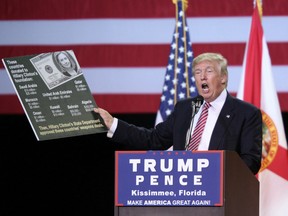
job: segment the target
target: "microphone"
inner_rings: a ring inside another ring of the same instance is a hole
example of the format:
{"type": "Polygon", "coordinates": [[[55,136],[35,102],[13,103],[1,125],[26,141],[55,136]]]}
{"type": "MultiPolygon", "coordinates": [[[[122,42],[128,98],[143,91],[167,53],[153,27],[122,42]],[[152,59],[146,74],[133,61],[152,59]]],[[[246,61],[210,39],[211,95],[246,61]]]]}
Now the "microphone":
{"type": "Polygon", "coordinates": [[[193,98],[191,105],[192,105],[192,112],[190,126],[188,130],[186,135],[186,139],[185,150],[187,150],[189,143],[192,131],[194,120],[195,115],[197,114],[200,109],[201,105],[203,104],[204,100],[203,96],[199,95],[197,97],[193,98]]]}
{"type": "Polygon", "coordinates": [[[192,118],[194,118],[194,117],[198,112],[200,108],[204,101],[204,100],[203,96],[199,95],[193,99],[192,102],[192,118]]]}

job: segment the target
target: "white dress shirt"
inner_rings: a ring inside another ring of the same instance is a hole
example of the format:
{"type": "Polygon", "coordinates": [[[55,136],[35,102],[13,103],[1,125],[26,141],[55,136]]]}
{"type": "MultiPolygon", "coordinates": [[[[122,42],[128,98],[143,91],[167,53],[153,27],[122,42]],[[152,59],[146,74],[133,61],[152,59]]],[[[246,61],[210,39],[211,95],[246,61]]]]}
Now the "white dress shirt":
{"type": "MultiPolygon", "coordinates": [[[[208,150],[210,141],[212,134],[214,128],[217,120],[219,116],[221,110],[223,106],[226,99],[227,95],[226,89],[224,89],[218,98],[217,98],[212,102],[210,102],[211,106],[208,110],[208,117],[205,126],[200,143],[198,149],[199,150],[208,150]]],[[[197,114],[195,115],[194,122],[192,130],[192,135],[193,137],[193,132],[196,125],[200,116],[204,104],[202,104],[201,108],[197,114]]]]}

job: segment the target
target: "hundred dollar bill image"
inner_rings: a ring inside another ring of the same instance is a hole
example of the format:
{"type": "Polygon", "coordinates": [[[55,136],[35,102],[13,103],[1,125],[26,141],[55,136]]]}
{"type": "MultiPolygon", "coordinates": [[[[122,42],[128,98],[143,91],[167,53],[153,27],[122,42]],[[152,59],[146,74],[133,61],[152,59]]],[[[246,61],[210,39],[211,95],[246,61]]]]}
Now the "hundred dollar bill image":
{"type": "Polygon", "coordinates": [[[72,51],[59,51],[61,52],[45,53],[36,56],[30,60],[41,77],[49,89],[52,89],[58,86],[71,79],[75,76],[78,76],[82,74],[82,72],[74,54],[72,51]]]}

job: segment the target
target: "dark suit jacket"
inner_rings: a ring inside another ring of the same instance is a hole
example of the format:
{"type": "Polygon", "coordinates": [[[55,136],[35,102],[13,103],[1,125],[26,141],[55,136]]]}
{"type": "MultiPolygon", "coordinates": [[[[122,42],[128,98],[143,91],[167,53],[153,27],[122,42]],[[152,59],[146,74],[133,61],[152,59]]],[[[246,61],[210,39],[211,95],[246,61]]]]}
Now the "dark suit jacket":
{"type": "MultiPolygon", "coordinates": [[[[261,165],[262,145],[262,115],[260,110],[254,106],[248,103],[238,99],[228,94],[225,102],[218,118],[212,134],[209,146],[209,150],[235,150],[255,175],[259,170],[261,165]]],[[[118,125],[112,139],[113,141],[123,143],[133,147],[136,149],[149,150],[165,150],[172,146],[174,150],[185,150],[186,135],[190,125],[192,113],[192,98],[180,101],[175,106],[173,113],[168,117],[166,121],[159,123],[155,128],[149,129],[136,126],[120,120],[118,121],[118,125]]]]}

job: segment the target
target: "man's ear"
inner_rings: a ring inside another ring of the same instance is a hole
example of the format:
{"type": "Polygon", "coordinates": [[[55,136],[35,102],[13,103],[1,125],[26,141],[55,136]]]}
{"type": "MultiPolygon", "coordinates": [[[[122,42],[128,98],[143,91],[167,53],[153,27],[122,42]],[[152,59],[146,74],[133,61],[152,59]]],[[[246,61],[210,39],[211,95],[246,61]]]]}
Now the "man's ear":
{"type": "Polygon", "coordinates": [[[227,80],[227,75],[223,75],[221,79],[221,84],[226,84],[228,79],[227,80]]]}

